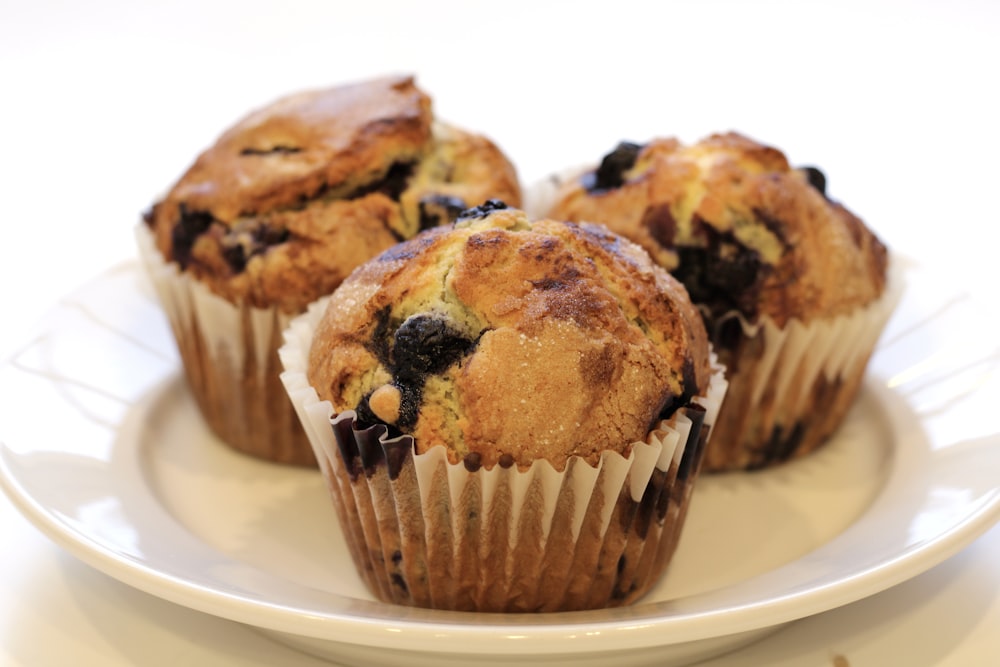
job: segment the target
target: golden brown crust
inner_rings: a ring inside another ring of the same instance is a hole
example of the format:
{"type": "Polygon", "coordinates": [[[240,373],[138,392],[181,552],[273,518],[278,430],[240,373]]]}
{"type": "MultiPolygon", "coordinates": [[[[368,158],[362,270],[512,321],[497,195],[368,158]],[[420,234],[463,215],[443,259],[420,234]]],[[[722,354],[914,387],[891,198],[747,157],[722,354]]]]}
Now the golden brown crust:
{"type": "Polygon", "coordinates": [[[597,221],[640,244],[659,262],[683,281],[696,302],[710,306],[714,315],[735,310],[751,321],[767,315],[781,326],[791,317],[803,320],[842,314],[877,299],[885,287],[887,250],[856,216],[811,185],[805,172],[791,167],[782,152],[735,133],[713,135],[688,147],[673,139],[658,139],[636,148],[635,161],[619,171],[620,182],[597,183],[597,169],[564,184],[554,207],[545,214],[556,219],[597,221]]]}
{"type": "Polygon", "coordinates": [[[389,383],[401,390],[400,422],[391,426],[415,435],[418,452],[445,443],[454,462],[474,454],[477,464],[492,466],[505,457],[522,467],[544,458],[560,469],[571,455],[582,456],[593,464],[605,449],[626,454],[631,443],[642,439],[663,411],[670,412],[706,389],[711,374],[707,334],[684,289],[635,245],[596,225],[575,225],[543,220],[531,223],[521,211],[505,209],[462,221],[454,227],[430,230],[363,265],[336,291],[315,335],[309,363],[309,382],[338,412],[358,408],[362,422],[373,419],[365,404],[368,394],[389,383]],[[435,341],[421,374],[400,360],[419,357],[411,341],[435,341]],[[440,358],[450,359],[444,367],[428,368],[440,358]]]}
{"type": "Polygon", "coordinates": [[[222,221],[291,205],[313,197],[322,189],[349,184],[352,180],[365,183],[371,173],[384,173],[395,160],[418,157],[430,137],[431,100],[415,86],[412,77],[392,77],[290,95],[254,112],[225,132],[210,149],[204,152],[176,185],[166,204],[183,203],[193,210],[207,211],[222,221]]]}
{"type": "Polygon", "coordinates": [[[356,265],[401,240],[413,236],[423,224],[436,224],[448,219],[433,216],[451,214],[495,196],[516,205],[521,201],[515,169],[499,149],[487,139],[434,121],[429,97],[416,86],[411,76],[383,78],[288,96],[244,118],[225,133],[194,164],[147,216],[160,252],[228,300],[295,313],[339,284],[356,265]]]}

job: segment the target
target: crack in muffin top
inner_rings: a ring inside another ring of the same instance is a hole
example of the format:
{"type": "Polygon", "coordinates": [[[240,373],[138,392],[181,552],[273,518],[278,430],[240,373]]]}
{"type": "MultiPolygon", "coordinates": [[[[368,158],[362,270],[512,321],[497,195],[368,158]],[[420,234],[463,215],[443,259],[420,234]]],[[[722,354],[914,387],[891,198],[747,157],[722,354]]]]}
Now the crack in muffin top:
{"type": "Polygon", "coordinates": [[[492,141],[434,120],[430,98],[407,76],[393,76],[289,95],[249,114],[222,134],[213,146],[203,152],[161,201],[157,202],[145,216],[162,254],[225,298],[294,313],[319,296],[329,293],[357,264],[426,227],[451,221],[458,210],[496,195],[520,202],[520,189],[513,166],[492,141]]]}

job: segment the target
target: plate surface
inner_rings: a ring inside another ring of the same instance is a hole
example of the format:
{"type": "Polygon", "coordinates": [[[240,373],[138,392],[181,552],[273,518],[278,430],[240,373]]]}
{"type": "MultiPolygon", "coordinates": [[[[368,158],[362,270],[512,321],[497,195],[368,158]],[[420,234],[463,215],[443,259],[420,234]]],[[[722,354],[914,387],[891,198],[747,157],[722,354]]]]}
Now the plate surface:
{"type": "Polygon", "coordinates": [[[418,665],[523,663],[543,659],[549,664],[602,665],[612,654],[617,665],[679,665],[741,645],[782,624],[871,595],[928,569],[967,545],[1000,517],[1000,439],[992,399],[1000,389],[1000,353],[972,298],[912,266],[907,269],[907,291],[873,359],[864,391],[832,443],[810,457],[767,472],[705,476],[699,482],[682,543],[666,577],[642,602],[625,609],[525,616],[455,613],[403,608],[374,601],[355,574],[318,472],[270,465],[230,452],[207,432],[181,379],[171,334],[137,264],[128,263],[101,276],[58,304],[33,338],[0,367],[0,483],[19,509],[52,539],[89,564],[130,585],[185,606],[254,626],[278,639],[345,664],[418,665]]]}

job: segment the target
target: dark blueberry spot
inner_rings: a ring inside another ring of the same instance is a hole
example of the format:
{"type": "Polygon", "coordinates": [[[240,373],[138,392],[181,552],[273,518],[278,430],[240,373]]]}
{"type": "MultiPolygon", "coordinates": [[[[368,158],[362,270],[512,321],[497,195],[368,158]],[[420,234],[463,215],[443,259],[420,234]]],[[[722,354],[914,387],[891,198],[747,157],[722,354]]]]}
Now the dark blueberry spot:
{"type": "Polygon", "coordinates": [[[235,227],[231,228],[221,240],[222,254],[234,272],[238,273],[244,270],[250,258],[262,254],[270,247],[286,242],[291,235],[287,229],[271,226],[264,220],[241,220],[235,227]]]}
{"type": "Polygon", "coordinates": [[[414,163],[394,163],[381,182],[377,184],[377,191],[381,192],[394,201],[398,201],[405,190],[414,168],[414,163]]]}
{"type": "Polygon", "coordinates": [[[467,471],[471,472],[475,472],[481,468],[482,464],[482,455],[478,452],[470,452],[464,457],[463,462],[467,471]]]}
{"type": "Polygon", "coordinates": [[[455,220],[467,207],[466,202],[460,198],[443,194],[432,194],[421,198],[419,205],[419,213],[420,217],[419,224],[421,230],[446,224],[455,220]]]}
{"type": "Polygon", "coordinates": [[[650,206],[645,211],[640,224],[648,230],[655,241],[663,247],[668,249],[674,247],[677,229],[677,224],[668,204],[650,206]]]}
{"type": "MultiPolygon", "coordinates": [[[[345,200],[358,199],[366,197],[374,192],[380,192],[393,201],[398,201],[413,175],[414,162],[394,162],[384,176],[370,183],[366,183],[336,198],[345,200]]],[[[321,198],[327,194],[329,187],[325,185],[318,190],[310,194],[302,194],[299,204],[304,205],[315,199],[321,198]]]]}
{"type": "Polygon", "coordinates": [[[354,409],[357,414],[357,420],[361,428],[369,427],[377,423],[381,423],[381,421],[370,408],[369,404],[370,392],[360,399],[354,409]]]}
{"type": "Polygon", "coordinates": [[[404,433],[401,429],[412,427],[417,421],[422,395],[423,383],[421,378],[421,382],[397,382],[401,397],[398,417],[395,424],[390,424],[381,419],[371,408],[369,401],[372,391],[365,394],[354,408],[358,423],[365,428],[378,424],[386,425],[390,439],[396,437],[404,433]]]}
{"type": "Polygon", "coordinates": [[[192,249],[196,239],[210,227],[214,220],[213,216],[208,211],[189,211],[184,204],[180,204],[179,209],[180,216],[172,231],[173,258],[183,269],[190,263],[192,249]]]}
{"type": "Polygon", "coordinates": [[[632,142],[623,141],[619,143],[613,151],[604,156],[597,170],[584,184],[588,191],[600,191],[620,187],[624,184],[624,174],[634,166],[643,146],[632,142]]]}
{"type": "Polygon", "coordinates": [[[684,284],[694,303],[708,307],[713,319],[731,310],[738,310],[751,319],[756,316],[756,292],[764,266],[756,252],[740,246],[731,232],[720,233],[708,225],[701,224],[700,230],[706,241],[706,246],[678,246],[679,265],[673,272],[674,276],[684,284]]]}
{"type": "Polygon", "coordinates": [[[240,244],[235,244],[222,247],[222,253],[224,258],[234,272],[238,273],[243,271],[246,267],[247,257],[244,246],[240,244]]]}
{"type": "Polygon", "coordinates": [[[422,399],[423,386],[425,378],[422,377],[418,379],[415,378],[408,382],[397,382],[401,395],[399,414],[395,425],[400,428],[409,428],[416,424],[422,399]]]}
{"type": "Polygon", "coordinates": [[[402,193],[406,188],[414,169],[414,162],[397,162],[392,164],[384,176],[377,180],[359,187],[342,197],[347,200],[361,198],[373,193],[378,192],[383,194],[393,201],[398,201],[402,193]]]}
{"type": "Polygon", "coordinates": [[[293,154],[301,152],[301,148],[297,147],[280,145],[277,145],[267,149],[260,149],[249,147],[241,150],[239,155],[246,156],[258,156],[281,155],[293,154]]]}
{"type": "Polygon", "coordinates": [[[402,561],[402,555],[399,550],[395,550],[391,556],[391,562],[397,565],[402,561]]]}
{"type": "Polygon", "coordinates": [[[798,169],[804,173],[810,185],[826,197],[826,178],[824,173],[819,168],[812,166],[805,166],[798,169]]]}
{"type": "Polygon", "coordinates": [[[501,468],[508,469],[514,466],[515,461],[514,457],[508,453],[504,453],[499,457],[498,462],[501,468]]]}
{"type": "Polygon", "coordinates": [[[393,369],[394,375],[404,380],[442,372],[467,353],[475,342],[456,330],[444,317],[428,314],[410,316],[399,326],[394,335],[393,352],[393,369]]]}
{"type": "Polygon", "coordinates": [[[267,247],[283,243],[289,239],[291,233],[285,228],[274,227],[265,223],[262,223],[256,227],[253,233],[254,242],[262,246],[267,247]]]}
{"type": "MultiPolygon", "coordinates": [[[[468,338],[456,329],[442,316],[427,314],[414,315],[400,323],[393,321],[388,307],[376,313],[374,330],[368,348],[391,373],[394,385],[400,390],[401,398],[399,417],[394,425],[388,425],[392,434],[413,426],[417,420],[422,399],[422,392],[427,376],[441,373],[471,350],[478,341],[468,338]]],[[[365,424],[384,423],[370,410],[367,396],[361,400],[356,408],[361,422],[365,424]]]]}
{"type": "Polygon", "coordinates": [[[483,218],[496,211],[507,209],[509,207],[502,200],[496,199],[489,199],[481,205],[464,210],[458,214],[457,220],[465,220],[483,218]]]}

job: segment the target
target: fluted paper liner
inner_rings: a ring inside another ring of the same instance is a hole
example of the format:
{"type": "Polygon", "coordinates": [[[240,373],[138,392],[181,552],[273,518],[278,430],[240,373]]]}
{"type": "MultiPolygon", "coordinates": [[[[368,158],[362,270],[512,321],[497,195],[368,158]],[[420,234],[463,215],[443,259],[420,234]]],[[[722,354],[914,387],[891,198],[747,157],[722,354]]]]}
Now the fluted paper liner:
{"type": "Polygon", "coordinates": [[[841,423],[859,391],[871,354],[902,294],[903,286],[902,270],[897,261],[891,261],[886,286],[880,298],[849,314],[805,322],[792,318],[781,328],[769,317],[753,325],[736,313],[730,314],[716,326],[733,325],[725,319],[737,321],[741,335],[732,350],[719,351],[726,365],[729,387],[705,459],[705,472],[763,467],[808,453],[823,443],[841,423]]]}
{"type": "Polygon", "coordinates": [[[315,450],[355,564],[366,585],[379,599],[409,605],[446,609],[486,611],[560,611],[624,605],[643,595],[662,574],[675,550],[709,433],[726,389],[722,366],[716,366],[708,392],[664,421],[642,442],[634,443],[628,457],[606,451],[594,467],[578,456],[570,459],[563,471],[540,459],[524,470],[515,467],[468,470],[463,463],[451,464],[442,445],[416,455],[412,437],[389,438],[383,425],[358,430],[352,410],[335,415],[329,401],[320,401],[305,374],[314,325],[322,315],[324,302],[318,302],[291,324],[279,354],[286,370],[281,377],[315,450]]]}
{"type": "Polygon", "coordinates": [[[144,224],[138,224],[135,232],[141,258],[169,321],[177,343],[187,381],[201,413],[215,435],[232,448],[266,460],[303,465],[315,465],[314,454],[279,378],[281,369],[276,349],[282,344],[282,333],[293,317],[275,308],[266,309],[231,303],[180,270],[176,263],[166,261],[155,245],[152,233],[144,224]]]}

